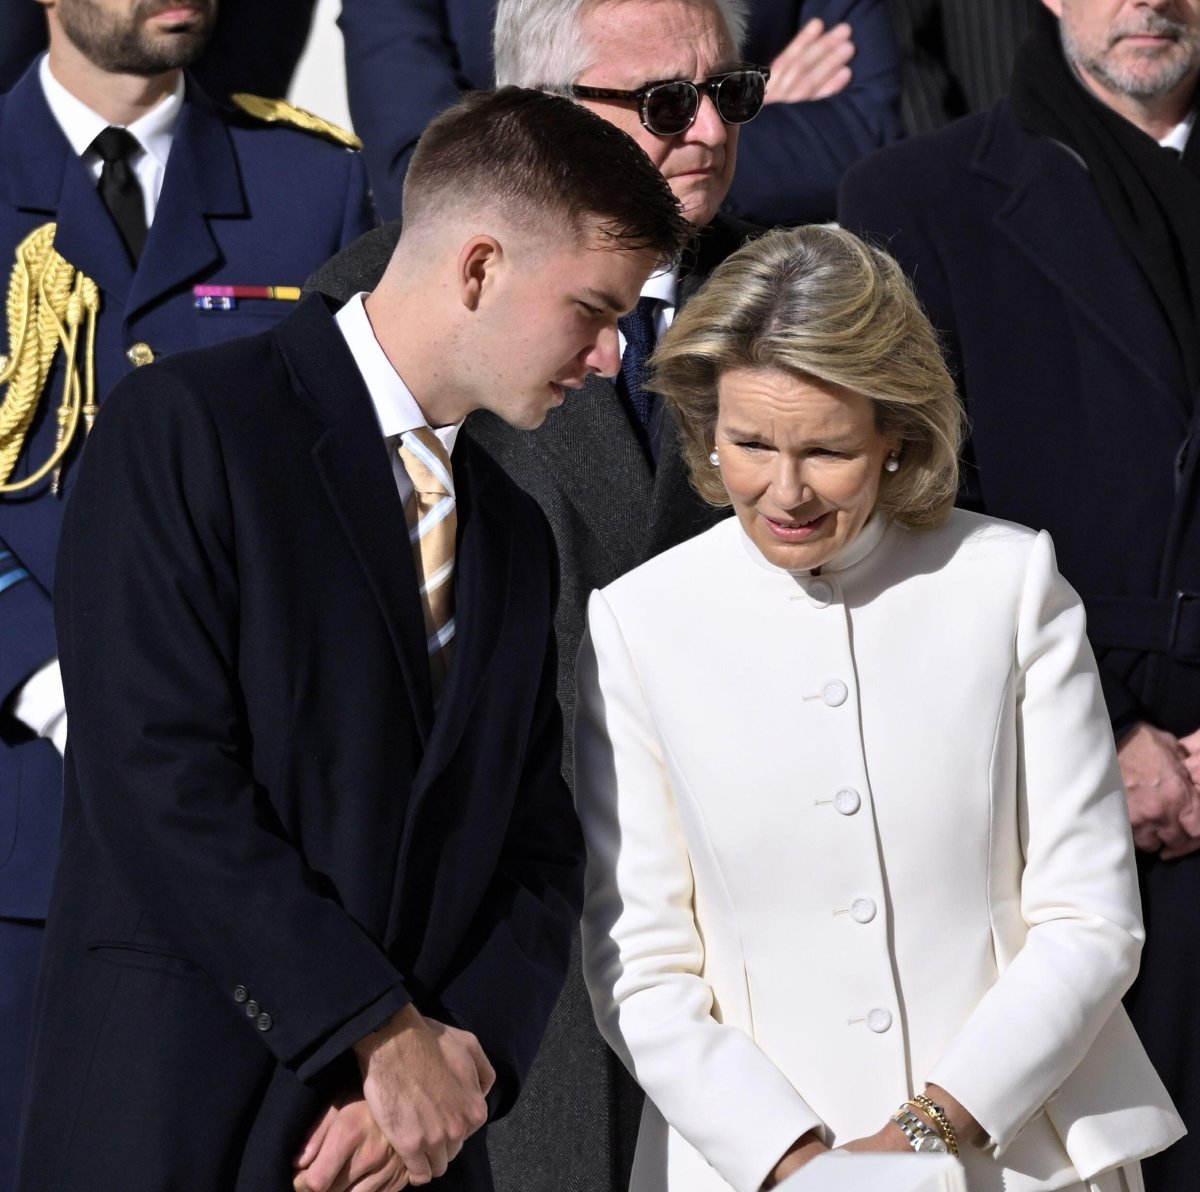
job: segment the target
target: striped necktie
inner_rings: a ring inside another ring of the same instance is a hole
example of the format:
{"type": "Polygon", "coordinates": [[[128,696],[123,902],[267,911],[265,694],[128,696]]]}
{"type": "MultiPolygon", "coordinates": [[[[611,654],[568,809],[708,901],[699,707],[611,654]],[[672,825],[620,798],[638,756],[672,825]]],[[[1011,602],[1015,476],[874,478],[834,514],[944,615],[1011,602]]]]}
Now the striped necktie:
{"type": "Polygon", "coordinates": [[[443,690],[450,660],[450,645],[455,631],[453,585],[457,520],[450,459],[444,446],[430,428],[422,427],[402,434],[399,454],[413,487],[413,495],[406,505],[406,515],[420,587],[435,702],[443,690]]]}

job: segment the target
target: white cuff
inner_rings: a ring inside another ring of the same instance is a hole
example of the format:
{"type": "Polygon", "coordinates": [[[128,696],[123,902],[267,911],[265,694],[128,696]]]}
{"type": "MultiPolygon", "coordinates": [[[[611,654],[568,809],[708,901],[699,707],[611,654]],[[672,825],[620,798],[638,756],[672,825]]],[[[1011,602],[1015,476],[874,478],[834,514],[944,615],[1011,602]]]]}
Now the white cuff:
{"type": "Polygon", "coordinates": [[[55,657],[26,681],[15,697],[12,708],[14,715],[24,723],[41,738],[50,740],[61,754],[65,751],[67,728],[65,701],[59,663],[55,657]]]}

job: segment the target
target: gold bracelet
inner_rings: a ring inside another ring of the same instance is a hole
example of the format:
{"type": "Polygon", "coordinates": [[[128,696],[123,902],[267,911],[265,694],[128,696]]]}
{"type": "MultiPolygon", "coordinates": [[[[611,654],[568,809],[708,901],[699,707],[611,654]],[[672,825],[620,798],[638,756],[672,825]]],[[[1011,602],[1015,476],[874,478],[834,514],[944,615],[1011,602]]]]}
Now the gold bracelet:
{"type": "Polygon", "coordinates": [[[956,1157],[959,1153],[959,1148],[956,1134],[944,1110],[924,1094],[914,1094],[908,1104],[921,1111],[935,1126],[941,1134],[950,1153],[956,1157]]]}

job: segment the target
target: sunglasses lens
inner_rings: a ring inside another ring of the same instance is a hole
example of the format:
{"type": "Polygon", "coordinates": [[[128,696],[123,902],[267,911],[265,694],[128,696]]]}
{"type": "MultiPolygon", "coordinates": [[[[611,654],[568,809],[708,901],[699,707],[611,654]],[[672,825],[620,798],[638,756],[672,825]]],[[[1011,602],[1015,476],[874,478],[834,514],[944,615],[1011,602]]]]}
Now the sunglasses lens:
{"type": "Polygon", "coordinates": [[[644,119],[648,128],[657,135],[675,135],[689,127],[695,117],[698,107],[698,91],[691,83],[681,81],[666,83],[652,88],[646,93],[644,101],[644,119]]]}
{"type": "Polygon", "coordinates": [[[765,94],[765,80],[762,74],[755,71],[738,71],[728,75],[721,81],[717,90],[716,105],[721,118],[728,124],[743,124],[753,119],[762,110],[765,94]]]}

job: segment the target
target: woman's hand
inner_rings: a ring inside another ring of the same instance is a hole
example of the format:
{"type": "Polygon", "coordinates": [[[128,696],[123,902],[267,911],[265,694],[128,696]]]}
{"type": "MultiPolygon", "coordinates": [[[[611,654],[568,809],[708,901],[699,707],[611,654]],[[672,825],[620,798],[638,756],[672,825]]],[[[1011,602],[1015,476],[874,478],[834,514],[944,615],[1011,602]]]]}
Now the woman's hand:
{"type": "Polygon", "coordinates": [[[872,1135],[852,1140],[836,1148],[849,1152],[903,1152],[912,1150],[906,1135],[897,1124],[889,1120],[884,1127],[872,1135]]]}
{"type": "Polygon", "coordinates": [[[816,1130],[811,1130],[796,1141],[775,1166],[763,1185],[763,1189],[770,1189],[775,1187],[786,1178],[802,1167],[813,1158],[829,1149],[821,1140],[816,1130]]]}
{"type": "MultiPolygon", "coordinates": [[[[925,1088],[925,1095],[943,1110],[954,1132],[957,1144],[960,1149],[981,1139],[984,1133],[978,1122],[960,1102],[940,1086],[930,1085],[925,1088]]],[[[889,1119],[882,1129],[872,1135],[852,1140],[837,1148],[850,1152],[902,1152],[912,1149],[907,1136],[897,1123],[889,1119]]],[[[919,1119],[940,1134],[941,1130],[931,1116],[918,1107],[913,1111],[919,1119]]]]}

